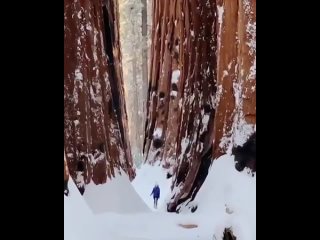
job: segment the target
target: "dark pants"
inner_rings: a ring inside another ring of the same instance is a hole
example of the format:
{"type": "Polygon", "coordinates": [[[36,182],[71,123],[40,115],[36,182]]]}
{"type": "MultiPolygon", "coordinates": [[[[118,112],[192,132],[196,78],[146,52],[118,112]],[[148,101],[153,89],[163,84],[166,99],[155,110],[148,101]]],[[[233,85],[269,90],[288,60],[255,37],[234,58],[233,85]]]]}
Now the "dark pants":
{"type": "Polygon", "coordinates": [[[158,198],[154,198],[154,208],[158,208],[157,207],[158,198]]]}

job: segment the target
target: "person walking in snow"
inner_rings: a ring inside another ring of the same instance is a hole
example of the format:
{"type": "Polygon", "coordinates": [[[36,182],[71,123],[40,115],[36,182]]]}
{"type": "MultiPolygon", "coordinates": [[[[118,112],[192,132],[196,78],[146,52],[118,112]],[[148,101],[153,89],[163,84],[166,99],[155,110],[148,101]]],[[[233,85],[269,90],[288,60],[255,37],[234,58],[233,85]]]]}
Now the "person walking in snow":
{"type": "Polygon", "coordinates": [[[156,210],[157,206],[158,200],[160,197],[160,189],[157,183],[156,183],[150,195],[150,196],[153,195],[154,201],[154,207],[156,210]]]}

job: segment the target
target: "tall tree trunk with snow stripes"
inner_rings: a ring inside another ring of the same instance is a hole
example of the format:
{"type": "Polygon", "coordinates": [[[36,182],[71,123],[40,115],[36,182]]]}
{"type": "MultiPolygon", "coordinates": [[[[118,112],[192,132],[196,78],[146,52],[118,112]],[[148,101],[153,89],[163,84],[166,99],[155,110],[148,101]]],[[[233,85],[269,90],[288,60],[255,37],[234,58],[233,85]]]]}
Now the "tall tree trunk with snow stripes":
{"type": "Polygon", "coordinates": [[[64,132],[66,157],[70,174],[80,189],[84,190],[86,184],[92,181],[96,184],[101,184],[106,182],[122,170],[128,174],[131,179],[135,177],[127,131],[127,115],[125,106],[121,62],[121,57],[119,36],[118,9],[117,1],[113,0],[64,0],[64,124],[64,132]]]}
{"type": "Polygon", "coordinates": [[[202,0],[198,1],[180,0],[155,0],[153,7],[153,18],[150,75],[146,130],[144,149],[146,160],[151,164],[160,161],[164,167],[169,169],[169,175],[173,175],[173,192],[172,200],[168,207],[168,211],[175,211],[177,205],[195,194],[204,180],[203,172],[207,171],[211,161],[213,122],[215,114],[213,101],[216,90],[215,86],[216,80],[216,21],[215,12],[216,6],[214,1],[202,0]]]}
{"type": "Polygon", "coordinates": [[[168,168],[168,176],[172,176],[172,196],[168,206],[168,211],[178,211],[181,206],[186,204],[195,197],[206,177],[212,161],[223,154],[231,152],[232,147],[243,144],[255,130],[256,116],[256,107],[255,88],[256,84],[255,61],[256,57],[255,42],[255,21],[256,17],[255,0],[153,0],[153,19],[151,55],[151,63],[149,77],[147,116],[145,131],[144,147],[145,161],[151,164],[159,161],[163,167],[168,168]]]}

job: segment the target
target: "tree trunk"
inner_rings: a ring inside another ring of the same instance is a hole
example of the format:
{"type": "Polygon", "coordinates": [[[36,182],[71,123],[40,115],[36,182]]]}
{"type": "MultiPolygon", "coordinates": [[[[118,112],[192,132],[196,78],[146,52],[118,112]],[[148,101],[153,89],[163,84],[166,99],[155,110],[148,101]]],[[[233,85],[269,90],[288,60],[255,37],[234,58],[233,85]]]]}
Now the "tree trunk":
{"type": "Polygon", "coordinates": [[[69,179],[69,172],[67,164],[65,152],[64,154],[64,181],[68,181],[69,179]]]}
{"type": "MultiPolygon", "coordinates": [[[[147,93],[148,79],[148,69],[149,65],[148,56],[148,48],[149,50],[148,41],[149,36],[148,31],[149,31],[148,26],[148,16],[147,12],[148,8],[148,4],[147,0],[141,0],[142,5],[142,67],[142,81],[141,85],[142,93],[142,97],[140,100],[141,107],[142,105],[144,110],[139,113],[139,117],[141,121],[140,123],[144,123],[146,121],[145,116],[146,118],[146,110],[145,112],[146,106],[147,93]]],[[[144,126],[143,124],[139,124],[139,147],[142,152],[143,146],[143,140],[144,126]]]]}
{"type": "Polygon", "coordinates": [[[217,54],[218,58],[217,72],[218,76],[217,86],[218,90],[216,108],[217,113],[214,123],[214,140],[213,155],[215,159],[231,150],[229,146],[235,146],[244,144],[250,135],[255,132],[256,114],[256,0],[240,0],[236,1],[228,0],[218,0],[218,5],[217,10],[219,20],[218,29],[219,37],[217,54]]]}
{"type": "Polygon", "coordinates": [[[211,162],[211,157],[214,109],[213,100],[215,92],[216,46],[216,34],[215,3],[204,0],[199,1],[179,0],[154,1],[151,57],[151,61],[148,109],[144,150],[148,162],[153,163],[159,160],[165,168],[170,168],[169,172],[173,175],[173,201],[169,207],[170,211],[174,210],[179,201],[183,201],[188,198],[199,189],[205,177],[198,175],[207,170],[211,162]]]}
{"type": "Polygon", "coordinates": [[[168,211],[178,211],[182,204],[192,200],[200,188],[206,177],[212,161],[223,154],[230,153],[233,146],[242,145],[255,130],[256,117],[256,109],[255,86],[256,82],[255,63],[255,0],[159,0],[155,0],[153,7],[153,21],[151,55],[148,95],[147,117],[145,131],[144,148],[145,160],[152,165],[159,160],[164,168],[169,168],[169,174],[173,175],[172,194],[171,200],[168,205],[168,211]]]}
{"type": "MultiPolygon", "coordinates": [[[[142,62],[143,61],[138,61],[139,59],[137,56],[136,50],[132,50],[132,85],[133,97],[132,95],[131,99],[133,102],[133,109],[130,109],[132,116],[131,121],[131,128],[132,136],[131,140],[134,147],[134,154],[137,154],[137,149],[141,149],[141,143],[140,139],[141,129],[140,131],[141,125],[141,121],[139,118],[139,110],[141,109],[141,105],[139,105],[139,98],[141,97],[139,89],[140,78],[138,81],[138,74],[139,71],[138,66],[138,62],[142,62]]],[[[132,30],[132,36],[136,36],[141,33],[136,29],[132,27],[131,32],[132,30]]],[[[134,44],[134,48],[136,49],[138,48],[138,44],[134,44]]],[[[141,76],[140,72],[139,76],[141,76]]]]}
{"type": "Polygon", "coordinates": [[[64,123],[65,151],[70,174],[76,182],[78,187],[84,190],[85,185],[92,181],[96,184],[104,183],[122,169],[133,179],[135,173],[133,168],[127,129],[127,117],[125,105],[121,64],[121,58],[119,37],[118,10],[117,1],[85,0],[64,0],[64,123]]]}
{"type": "Polygon", "coordinates": [[[142,150],[145,114],[144,114],[147,92],[147,76],[148,60],[147,56],[149,29],[146,21],[148,20],[146,9],[143,4],[145,0],[119,0],[120,14],[121,24],[120,29],[122,46],[122,50],[124,58],[123,64],[123,68],[125,75],[125,81],[126,97],[128,105],[127,112],[128,110],[129,124],[129,134],[132,150],[132,155],[138,166],[142,161],[142,150]]]}
{"type": "Polygon", "coordinates": [[[67,197],[69,194],[68,183],[69,177],[69,173],[67,164],[65,152],[64,154],[64,193],[67,197]]]}

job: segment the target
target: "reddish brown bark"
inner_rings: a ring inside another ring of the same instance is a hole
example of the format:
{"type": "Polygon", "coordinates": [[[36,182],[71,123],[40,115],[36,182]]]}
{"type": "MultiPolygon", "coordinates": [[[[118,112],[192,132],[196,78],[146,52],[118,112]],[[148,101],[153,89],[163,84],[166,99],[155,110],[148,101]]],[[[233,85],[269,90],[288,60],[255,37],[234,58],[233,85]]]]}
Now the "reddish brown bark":
{"type": "Polygon", "coordinates": [[[216,59],[215,55],[216,39],[216,20],[214,15],[216,6],[214,1],[163,0],[165,1],[154,1],[151,59],[151,64],[147,124],[146,123],[145,153],[147,161],[153,163],[158,160],[162,161],[163,167],[169,167],[173,176],[173,187],[179,186],[179,191],[175,192],[172,205],[176,205],[178,201],[185,199],[198,190],[203,181],[199,175],[199,169],[210,165],[211,148],[213,134],[212,123],[214,115],[213,102],[215,91],[215,79],[216,59]]]}
{"type": "Polygon", "coordinates": [[[101,0],[64,0],[64,122],[65,148],[68,165],[71,176],[75,179],[78,187],[83,187],[92,180],[96,184],[103,183],[114,176],[116,171],[124,170],[132,179],[135,175],[133,167],[127,131],[127,117],[125,106],[120,52],[118,10],[117,1],[110,0],[103,3],[101,0]]]}
{"type": "Polygon", "coordinates": [[[155,0],[153,7],[153,20],[151,58],[151,66],[149,80],[146,132],[144,146],[146,161],[153,164],[157,161],[161,162],[164,167],[170,168],[170,172],[173,176],[173,189],[172,198],[168,206],[168,211],[174,211],[178,209],[180,204],[193,199],[205,179],[212,160],[230,151],[233,146],[242,145],[255,130],[256,110],[255,86],[256,82],[255,65],[255,0],[155,0]],[[180,70],[179,79],[175,87],[172,77],[174,70],[180,70]]]}
{"type": "Polygon", "coordinates": [[[65,153],[64,156],[64,181],[68,181],[69,177],[69,173],[67,163],[65,153]]]}
{"type": "Polygon", "coordinates": [[[218,25],[219,43],[217,55],[218,59],[217,78],[217,83],[218,89],[216,115],[214,123],[214,140],[213,155],[214,159],[226,153],[230,145],[240,145],[244,143],[246,139],[254,131],[254,126],[256,122],[256,83],[255,62],[256,54],[255,45],[256,39],[255,35],[256,9],[256,0],[240,0],[236,1],[226,0],[218,0],[219,17],[221,21],[218,25]]]}

